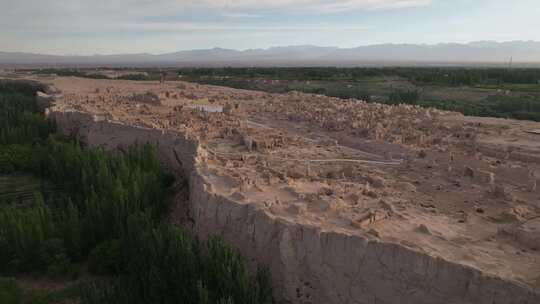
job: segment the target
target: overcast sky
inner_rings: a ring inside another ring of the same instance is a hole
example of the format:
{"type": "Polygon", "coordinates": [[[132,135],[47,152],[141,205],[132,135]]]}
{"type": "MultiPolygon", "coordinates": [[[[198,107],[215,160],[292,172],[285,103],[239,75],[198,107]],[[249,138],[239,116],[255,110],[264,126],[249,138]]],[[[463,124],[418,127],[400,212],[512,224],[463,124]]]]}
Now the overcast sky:
{"type": "Polygon", "coordinates": [[[512,40],[540,40],[540,0],[289,0],[0,0],[0,51],[16,51],[62,54],[159,53],[171,52],[180,50],[217,47],[240,49],[309,44],[324,46],[350,47],[381,43],[416,43],[467,42],[481,40],[507,41],[512,40]]]}

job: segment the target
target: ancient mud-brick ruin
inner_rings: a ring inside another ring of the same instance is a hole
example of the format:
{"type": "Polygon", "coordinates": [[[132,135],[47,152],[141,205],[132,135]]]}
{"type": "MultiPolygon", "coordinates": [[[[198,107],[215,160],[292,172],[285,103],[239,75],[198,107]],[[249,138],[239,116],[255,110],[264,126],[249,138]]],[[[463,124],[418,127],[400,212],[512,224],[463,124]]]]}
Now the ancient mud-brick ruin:
{"type": "Polygon", "coordinates": [[[464,116],[454,113],[403,105],[391,106],[296,93],[279,95],[178,82],[138,82],[65,78],[39,78],[51,89],[37,98],[49,106],[46,113],[57,121],[62,131],[77,136],[89,144],[114,149],[136,142],[158,142],[162,160],[171,171],[189,178],[190,189],[189,200],[178,199],[171,220],[187,227],[202,238],[215,234],[221,235],[250,261],[252,268],[262,264],[270,269],[277,299],[282,303],[415,303],[540,303],[540,193],[536,186],[540,165],[540,135],[527,132],[540,128],[538,123],[464,116]]]}

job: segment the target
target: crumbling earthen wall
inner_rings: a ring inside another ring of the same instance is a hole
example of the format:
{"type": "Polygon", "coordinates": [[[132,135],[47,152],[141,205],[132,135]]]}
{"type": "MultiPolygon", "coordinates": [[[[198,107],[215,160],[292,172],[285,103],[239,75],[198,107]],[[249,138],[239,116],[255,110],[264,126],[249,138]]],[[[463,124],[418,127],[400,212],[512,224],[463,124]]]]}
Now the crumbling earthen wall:
{"type": "Polygon", "coordinates": [[[217,233],[240,251],[252,266],[258,264],[270,267],[277,300],[286,303],[413,303],[417,304],[450,303],[540,303],[540,294],[521,284],[486,275],[474,268],[450,262],[395,243],[382,242],[365,235],[352,235],[291,222],[274,216],[251,204],[242,204],[214,193],[197,160],[199,147],[197,141],[178,134],[120,124],[99,116],[73,111],[56,111],[52,108],[48,115],[57,120],[60,131],[78,136],[89,145],[99,145],[109,149],[120,148],[133,143],[153,142],[158,143],[161,160],[170,168],[183,171],[190,181],[189,217],[193,220],[193,229],[202,239],[217,233]]]}

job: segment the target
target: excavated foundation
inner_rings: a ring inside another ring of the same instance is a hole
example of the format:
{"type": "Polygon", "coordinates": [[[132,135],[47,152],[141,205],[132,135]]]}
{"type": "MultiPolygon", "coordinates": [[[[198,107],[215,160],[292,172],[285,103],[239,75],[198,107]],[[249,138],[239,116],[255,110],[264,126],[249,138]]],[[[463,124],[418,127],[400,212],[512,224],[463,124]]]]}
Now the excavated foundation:
{"type": "Polygon", "coordinates": [[[191,222],[189,226],[202,239],[212,235],[220,235],[243,254],[253,268],[259,265],[268,267],[271,273],[276,299],[281,303],[319,303],[323,304],[344,303],[412,303],[416,304],[451,303],[540,303],[540,293],[523,284],[484,274],[474,268],[455,263],[393,243],[346,233],[338,230],[326,231],[318,227],[293,222],[270,214],[252,204],[243,204],[217,194],[212,190],[211,173],[205,172],[200,156],[204,153],[196,140],[187,138],[182,134],[127,125],[112,121],[107,118],[77,111],[55,111],[53,107],[48,110],[49,117],[56,120],[60,131],[67,134],[76,136],[89,145],[113,149],[136,143],[150,142],[158,144],[161,160],[170,169],[189,177],[190,199],[187,208],[191,222]]]}

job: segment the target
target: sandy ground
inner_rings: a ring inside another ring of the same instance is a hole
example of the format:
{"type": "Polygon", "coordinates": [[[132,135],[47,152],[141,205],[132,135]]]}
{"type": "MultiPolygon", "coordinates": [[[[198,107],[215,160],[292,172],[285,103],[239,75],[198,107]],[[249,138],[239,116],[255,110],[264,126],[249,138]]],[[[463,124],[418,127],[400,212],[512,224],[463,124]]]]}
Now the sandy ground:
{"type": "Polygon", "coordinates": [[[540,192],[536,186],[540,167],[540,135],[526,132],[540,128],[540,123],[500,119],[465,117],[459,114],[406,106],[390,106],[297,93],[280,95],[179,82],[142,82],[40,77],[40,81],[50,84],[54,88],[59,109],[84,111],[104,115],[109,119],[131,124],[161,129],[177,130],[199,139],[205,152],[203,170],[211,182],[212,190],[246,204],[258,204],[274,215],[294,221],[351,234],[361,234],[395,243],[534,287],[540,288],[540,192]]]}

